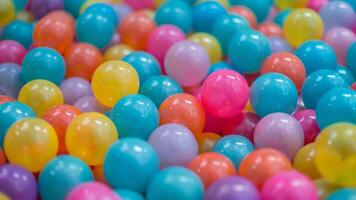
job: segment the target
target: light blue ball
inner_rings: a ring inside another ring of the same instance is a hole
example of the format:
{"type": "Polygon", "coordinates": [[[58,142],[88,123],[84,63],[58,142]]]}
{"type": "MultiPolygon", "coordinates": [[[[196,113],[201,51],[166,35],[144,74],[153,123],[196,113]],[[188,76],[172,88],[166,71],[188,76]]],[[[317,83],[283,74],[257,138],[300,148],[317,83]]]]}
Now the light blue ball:
{"type": "Polygon", "coordinates": [[[108,5],[109,4],[100,3],[96,3],[91,5],[83,12],[86,13],[90,13],[94,15],[102,16],[108,18],[114,25],[116,28],[118,25],[118,17],[115,11],[112,6],[108,5]]]}
{"type": "Polygon", "coordinates": [[[355,60],[356,56],[356,42],[354,42],[349,48],[347,53],[346,60],[346,65],[350,71],[351,71],[355,78],[356,76],[356,58],[355,60]]]}
{"type": "Polygon", "coordinates": [[[305,67],[307,75],[308,75],[318,70],[324,69],[328,69],[333,70],[337,67],[337,59],[336,54],[334,50],[331,46],[324,42],[319,40],[311,40],[304,43],[298,47],[294,53],[303,63],[305,67]]]}
{"type": "Polygon", "coordinates": [[[13,2],[15,6],[15,8],[17,12],[23,10],[27,4],[28,2],[28,0],[13,0],[13,2]]]}
{"type": "Polygon", "coordinates": [[[257,31],[253,30],[243,30],[238,32],[231,40],[228,49],[228,55],[230,59],[233,63],[236,71],[243,73],[254,73],[259,71],[263,62],[271,53],[271,51],[268,39],[261,33],[257,31]]]}
{"type": "Polygon", "coordinates": [[[120,200],[144,200],[143,196],[140,194],[134,191],[121,189],[118,189],[113,191],[118,194],[120,196],[120,200]]]}
{"type": "Polygon", "coordinates": [[[257,114],[262,117],[275,112],[281,112],[291,114],[294,110],[296,108],[298,96],[297,90],[293,82],[287,77],[281,74],[277,73],[268,73],[261,76],[254,81],[251,87],[250,92],[250,101],[251,105],[257,114]]]}
{"type": "Polygon", "coordinates": [[[251,9],[256,16],[257,20],[259,23],[263,22],[268,15],[273,2],[272,0],[230,0],[230,3],[232,6],[237,5],[248,7],[250,9],[251,9]]]}
{"type": "Polygon", "coordinates": [[[301,93],[303,101],[305,107],[311,109],[315,109],[316,106],[320,98],[327,92],[335,88],[349,87],[348,86],[344,79],[335,72],[337,71],[324,69],[325,70],[319,70],[309,75],[305,80],[301,90],[301,93]]]}
{"type": "Polygon", "coordinates": [[[329,195],[326,199],[327,200],[356,200],[356,189],[348,188],[341,188],[343,189],[339,189],[329,195]]]}
{"type": "Polygon", "coordinates": [[[334,123],[343,122],[348,122],[356,124],[356,91],[348,88],[337,88],[328,92],[321,97],[316,107],[316,117],[318,125],[322,129],[334,123]]]}
{"type": "Polygon", "coordinates": [[[136,138],[125,138],[118,141],[111,145],[106,155],[104,163],[104,171],[105,177],[108,182],[111,186],[115,188],[126,189],[132,190],[138,192],[142,192],[146,191],[146,189],[151,179],[159,170],[159,162],[158,157],[152,146],[143,140],[136,138]]]}
{"type": "Polygon", "coordinates": [[[222,61],[215,63],[211,65],[209,69],[208,74],[209,75],[216,71],[221,70],[227,69],[232,70],[233,70],[233,67],[227,63],[223,61],[222,61]]]}
{"type": "Polygon", "coordinates": [[[0,146],[3,146],[4,139],[7,131],[14,123],[22,119],[30,117],[36,117],[36,115],[30,107],[25,104],[16,101],[14,102],[8,102],[1,104],[0,105],[0,146]]]}
{"type": "Polygon", "coordinates": [[[343,78],[348,85],[351,85],[354,81],[355,83],[355,78],[351,71],[346,67],[344,66],[338,65],[340,66],[337,66],[335,71],[337,72],[339,76],[343,78]]]}
{"type": "Polygon", "coordinates": [[[78,17],[80,10],[81,6],[83,5],[86,0],[63,0],[64,8],[65,11],[69,12],[72,16],[76,18],[77,17],[78,17]]]}
{"type": "Polygon", "coordinates": [[[292,10],[293,9],[286,9],[282,11],[277,14],[274,19],[274,22],[280,26],[281,27],[283,27],[284,23],[285,20],[292,10]]]}
{"type": "Polygon", "coordinates": [[[134,67],[138,74],[139,75],[140,83],[142,83],[149,78],[156,75],[160,75],[161,73],[161,69],[159,64],[155,57],[148,53],[141,51],[137,51],[131,53],[123,58],[121,59],[124,61],[130,64],[134,67]]]}
{"type": "Polygon", "coordinates": [[[64,80],[66,69],[64,58],[55,50],[51,48],[43,47],[39,47],[33,49],[27,53],[23,60],[22,65],[22,71],[21,76],[24,82],[28,83],[27,82],[38,79],[42,79],[50,81],[58,85],[64,80]]]}
{"type": "Polygon", "coordinates": [[[0,94],[16,99],[18,95],[19,90],[23,87],[23,83],[21,79],[21,68],[18,64],[14,63],[3,63],[1,64],[0,65],[0,94]]]}
{"type": "Polygon", "coordinates": [[[222,15],[226,14],[227,12],[223,6],[221,4],[214,1],[206,1],[201,3],[197,4],[193,7],[193,28],[195,32],[204,32],[211,33],[214,24],[217,19],[222,15]]]}
{"type": "Polygon", "coordinates": [[[227,157],[231,160],[234,165],[236,169],[239,169],[240,164],[243,159],[256,148],[253,145],[250,140],[243,136],[237,135],[229,135],[221,138],[215,143],[212,149],[213,152],[216,152],[221,154],[227,157]]]}
{"type": "Polygon", "coordinates": [[[159,122],[159,115],[156,107],[154,103],[147,97],[143,95],[137,94],[139,95],[129,95],[122,98],[117,102],[111,112],[110,117],[114,123],[120,135],[120,138],[125,137],[137,137],[146,140],[150,136],[154,129],[158,128],[159,122]]]}
{"type": "Polygon", "coordinates": [[[15,20],[13,21],[4,27],[2,35],[2,40],[14,40],[18,42],[24,46],[26,48],[30,47],[30,46],[33,42],[33,37],[32,39],[33,31],[34,27],[33,24],[23,21],[19,20],[15,20]]]}
{"type": "Polygon", "coordinates": [[[204,188],[202,183],[198,176],[193,172],[186,168],[182,167],[169,167],[160,171],[153,179],[150,183],[148,190],[146,194],[146,199],[149,200],[199,200],[203,199],[204,195],[204,188]]]}
{"type": "Polygon", "coordinates": [[[47,164],[44,168],[40,173],[39,178],[39,192],[42,200],[63,200],[74,187],[85,182],[93,181],[93,176],[92,172],[87,164],[81,160],[73,156],[67,155],[61,155],[63,156],[58,156],[47,163],[47,164]]]}

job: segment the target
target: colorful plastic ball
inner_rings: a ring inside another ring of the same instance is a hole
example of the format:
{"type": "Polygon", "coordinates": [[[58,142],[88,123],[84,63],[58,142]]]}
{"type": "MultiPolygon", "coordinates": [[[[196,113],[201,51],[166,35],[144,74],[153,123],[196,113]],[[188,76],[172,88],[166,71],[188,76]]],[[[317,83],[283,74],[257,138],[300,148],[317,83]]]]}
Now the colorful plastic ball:
{"type": "Polygon", "coordinates": [[[290,13],[291,13],[292,9],[285,9],[283,10],[276,15],[273,21],[281,27],[283,27],[285,20],[290,13]]]}
{"type": "Polygon", "coordinates": [[[256,114],[252,112],[243,112],[237,116],[226,121],[225,121],[223,126],[222,133],[224,136],[229,135],[240,135],[245,137],[251,141],[252,143],[253,141],[253,136],[255,128],[257,124],[261,118],[256,114]]]}
{"type": "Polygon", "coordinates": [[[248,8],[244,6],[234,6],[229,8],[229,13],[233,14],[237,14],[238,16],[242,16],[244,18],[248,21],[250,27],[254,28],[257,27],[257,20],[255,14],[248,8]]]}
{"type": "Polygon", "coordinates": [[[86,9],[90,7],[92,5],[98,3],[106,3],[108,4],[116,0],[86,0],[81,6],[79,12],[79,14],[83,14],[86,9]]]}
{"type": "MultiPolygon", "coordinates": [[[[20,166],[12,164],[6,164],[0,166],[0,191],[6,195],[13,200],[35,200],[37,196],[37,185],[35,177],[28,171],[20,166]]],[[[4,199],[3,198],[0,197],[0,199],[4,199]]]]}
{"type": "Polygon", "coordinates": [[[198,154],[198,146],[193,134],[189,129],[179,124],[175,124],[171,123],[172,124],[166,124],[159,127],[153,131],[148,140],[157,153],[159,158],[161,168],[165,168],[165,167],[178,165],[185,166],[198,154]]]}
{"type": "Polygon", "coordinates": [[[33,42],[32,36],[33,30],[33,25],[30,23],[20,20],[14,20],[6,26],[4,27],[3,32],[1,35],[1,39],[4,40],[13,40],[18,42],[24,46],[26,48],[28,48],[33,42]]]}
{"type": "Polygon", "coordinates": [[[224,61],[219,61],[221,62],[217,62],[211,65],[208,72],[208,76],[214,72],[217,71],[226,69],[227,70],[233,70],[233,67],[231,65],[224,61]]]}
{"type": "Polygon", "coordinates": [[[67,153],[66,147],[65,144],[65,135],[67,128],[72,120],[79,116],[81,114],[79,109],[78,109],[73,106],[64,104],[62,105],[58,105],[51,108],[45,112],[42,118],[50,124],[52,125],[52,126],[55,130],[58,137],[59,146],[58,153],[61,154],[67,153]]]}
{"type": "Polygon", "coordinates": [[[348,88],[337,88],[328,92],[321,97],[316,107],[316,116],[317,122],[320,128],[323,129],[328,126],[334,123],[341,122],[345,122],[356,123],[356,91],[348,88]]]}
{"type": "Polygon", "coordinates": [[[70,0],[63,0],[64,8],[64,10],[71,14],[73,17],[77,18],[79,14],[79,11],[81,7],[84,3],[87,0],[78,0],[74,1],[70,0]]]}
{"type": "Polygon", "coordinates": [[[310,8],[318,12],[323,6],[329,3],[329,0],[309,0],[308,4],[306,5],[310,8]]]}
{"type": "Polygon", "coordinates": [[[312,179],[316,179],[321,177],[321,176],[314,162],[315,158],[316,147],[315,143],[310,143],[301,148],[297,153],[294,159],[293,164],[294,169],[295,169],[312,179]]]}
{"type": "Polygon", "coordinates": [[[280,26],[273,22],[265,22],[258,25],[257,30],[264,34],[264,35],[268,37],[277,36],[283,37],[283,32],[280,26]]]}
{"type": "Polygon", "coordinates": [[[0,147],[0,166],[6,164],[7,162],[6,156],[4,150],[3,151],[2,147],[0,147]]]}
{"type": "Polygon", "coordinates": [[[268,39],[272,55],[273,53],[286,52],[291,52],[295,51],[293,49],[284,38],[277,36],[271,36],[273,37],[269,37],[268,39]]]}
{"type": "MultiPolygon", "coordinates": [[[[355,82],[351,85],[351,89],[355,90],[356,92],[356,82],[355,82]]],[[[1,101],[1,100],[0,99],[0,101],[1,101]]]]}
{"type": "Polygon", "coordinates": [[[149,144],[143,140],[136,138],[124,138],[113,144],[109,149],[106,155],[104,166],[104,171],[106,179],[111,186],[115,188],[119,188],[133,190],[139,192],[145,192],[148,185],[153,176],[159,171],[159,162],[157,154],[150,144],[149,144]]]}
{"type": "Polygon", "coordinates": [[[270,9],[272,5],[272,1],[268,0],[259,0],[258,3],[248,0],[230,0],[230,4],[234,6],[235,5],[244,6],[250,9],[256,16],[258,23],[260,23],[265,20],[265,19],[268,15],[270,9]]]}
{"type": "Polygon", "coordinates": [[[104,106],[97,101],[95,97],[91,96],[87,96],[81,98],[77,101],[74,103],[74,107],[78,108],[81,112],[81,113],[92,112],[96,112],[103,113],[109,110],[109,108],[105,106],[104,106]]]}
{"type": "Polygon", "coordinates": [[[104,173],[104,169],[103,165],[100,165],[92,167],[92,171],[94,176],[94,180],[108,185],[108,184],[105,177],[104,173]]]}
{"type": "Polygon", "coordinates": [[[190,87],[198,85],[204,79],[208,72],[210,64],[209,57],[206,51],[203,47],[196,43],[189,41],[182,41],[173,45],[167,52],[165,58],[164,64],[165,70],[168,75],[174,79],[184,87],[190,87]]]}
{"type": "Polygon", "coordinates": [[[67,129],[65,137],[65,141],[68,153],[81,159],[85,162],[90,165],[99,165],[103,163],[105,155],[111,144],[113,144],[118,138],[118,133],[116,128],[113,122],[109,118],[102,114],[93,112],[89,112],[80,115],[72,120],[67,129]]]}
{"type": "Polygon", "coordinates": [[[6,155],[10,163],[19,165],[23,167],[32,172],[39,172],[46,164],[49,160],[55,157],[58,151],[58,139],[55,131],[51,125],[45,121],[41,119],[35,118],[27,118],[16,122],[9,128],[5,136],[4,141],[4,147],[6,155]]]}
{"type": "Polygon", "coordinates": [[[259,71],[263,61],[271,54],[271,51],[268,40],[263,34],[257,31],[253,30],[244,29],[236,33],[232,38],[229,43],[228,50],[228,55],[234,65],[236,70],[241,73],[253,73],[259,71]]]}
{"type": "Polygon", "coordinates": [[[138,10],[149,9],[153,7],[153,0],[141,0],[143,1],[139,0],[123,0],[123,4],[124,3],[128,5],[134,9],[134,10],[138,10]]]}
{"type": "Polygon", "coordinates": [[[319,14],[312,10],[307,8],[299,8],[294,10],[289,14],[284,23],[284,35],[289,43],[293,46],[296,47],[308,40],[319,39],[323,36],[323,22],[319,14]]]}
{"type": "Polygon", "coordinates": [[[209,56],[210,60],[211,63],[215,63],[222,60],[222,50],[219,42],[213,35],[206,33],[193,33],[193,34],[189,36],[188,40],[192,41],[199,44],[201,46],[205,49],[209,56]]]}
{"type": "Polygon", "coordinates": [[[112,107],[123,97],[130,94],[136,94],[139,89],[139,77],[135,69],[129,64],[125,62],[121,61],[108,61],[101,64],[96,70],[93,75],[91,84],[94,95],[99,102],[105,106],[112,107]]]}
{"type": "Polygon", "coordinates": [[[356,22],[356,16],[355,12],[352,7],[348,3],[341,1],[331,1],[323,6],[320,10],[320,15],[324,23],[325,31],[327,31],[331,29],[332,28],[339,27],[343,27],[347,28],[351,30],[355,28],[356,22]]]}
{"type": "Polygon", "coordinates": [[[213,26],[216,20],[222,15],[226,14],[227,12],[223,6],[217,2],[213,1],[207,1],[200,3],[193,6],[192,12],[193,22],[193,28],[195,32],[204,32],[211,33],[213,29],[213,26]]]}
{"type": "Polygon", "coordinates": [[[351,200],[355,198],[356,198],[356,190],[352,188],[344,188],[337,190],[329,195],[326,199],[329,200],[338,200],[340,199],[351,200]]]}
{"type": "Polygon", "coordinates": [[[74,43],[65,51],[64,56],[66,63],[67,67],[66,76],[69,77],[78,76],[84,78],[88,80],[91,80],[93,74],[97,67],[101,64],[103,59],[99,49],[87,43],[74,43]]]}
{"type": "Polygon", "coordinates": [[[16,16],[16,12],[15,7],[11,0],[1,0],[0,3],[2,5],[2,9],[0,11],[0,26],[2,26],[6,25],[12,21],[16,16]]]}
{"type": "Polygon", "coordinates": [[[201,181],[197,175],[191,171],[185,168],[181,167],[170,167],[160,171],[152,180],[149,185],[146,195],[146,200],[164,200],[168,199],[173,200],[182,200],[180,199],[189,200],[198,200],[203,199],[204,194],[204,190],[203,185],[201,181]]]}
{"type": "Polygon", "coordinates": [[[45,0],[31,0],[30,9],[35,17],[36,19],[40,19],[50,12],[63,9],[63,0],[53,0],[49,1],[45,0]]]}
{"type": "Polygon", "coordinates": [[[64,97],[64,102],[72,105],[80,99],[87,96],[92,96],[91,85],[89,81],[83,78],[79,77],[72,77],[67,79],[66,79],[60,84],[60,88],[62,93],[64,97]]]}
{"type": "Polygon", "coordinates": [[[212,149],[214,145],[221,137],[221,136],[215,133],[211,132],[203,132],[203,133],[196,135],[196,139],[198,144],[199,152],[200,153],[210,152],[212,149]]]}
{"type": "Polygon", "coordinates": [[[96,15],[99,15],[107,17],[114,25],[116,28],[118,25],[118,17],[115,11],[111,5],[104,3],[99,2],[97,3],[92,4],[84,10],[86,11],[84,12],[92,13],[96,15]]]}
{"type": "Polygon", "coordinates": [[[113,192],[117,193],[120,196],[121,200],[144,200],[144,198],[140,193],[130,190],[120,189],[118,189],[113,192]]]}
{"type": "Polygon", "coordinates": [[[63,96],[60,90],[56,85],[51,82],[44,80],[43,80],[37,79],[39,80],[34,80],[29,82],[21,88],[21,89],[18,96],[18,101],[24,103],[28,105],[36,112],[37,116],[41,117],[46,111],[54,106],[58,105],[63,104],[63,96]]]}
{"type": "Polygon", "coordinates": [[[133,52],[134,50],[133,48],[127,45],[123,44],[116,44],[111,46],[104,51],[103,57],[104,61],[119,60],[133,52]]]}
{"type": "Polygon", "coordinates": [[[258,149],[254,151],[247,155],[245,159],[241,162],[238,174],[248,179],[253,183],[260,189],[263,185],[265,181],[275,174],[285,171],[291,170],[292,168],[291,164],[287,157],[282,153],[276,150],[267,148],[261,148],[263,149],[258,149]]]}
{"type": "Polygon", "coordinates": [[[351,44],[348,50],[346,58],[346,65],[351,72],[352,72],[355,77],[356,77],[356,63],[354,57],[355,59],[356,53],[356,42],[352,43],[354,44],[351,44]]]}
{"type": "Polygon", "coordinates": [[[326,199],[327,199],[328,196],[335,191],[341,187],[337,185],[331,183],[325,179],[318,179],[314,181],[315,186],[317,187],[318,193],[318,197],[323,200],[326,199]]]}
{"type": "Polygon", "coordinates": [[[22,61],[26,53],[26,49],[21,44],[16,41],[12,40],[1,40],[0,43],[0,63],[6,63],[10,62],[20,64],[22,64],[22,61]]]}
{"type": "Polygon", "coordinates": [[[308,2],[308,0],[274,0],[274,3],[277,8],[277,9],[282,10],[288,9],[291,8],[295,8],[306,7],[306,5],[308,2]]]}
{"type": "MultiPolygon", "coordinates": [[[[128,5],[124,3],[120,3],[116,4],[111,4],[113,7],[117,15],[119,23],[120,23],[121,20],[126,16],[132,12],[132,8],[128,5]]],[[[118,0],[120,1],[122,0],[118,0]]],[[[114,3],[113,1],[112,3],[114,3]]]]}
{"type": "Polygon", "coordinates": [[[21,89],[22,85],[23,85],[20,74],[21,74],[21,68],[18,64],[12,63],[2,63],[4,64],[0,64],[0,93],[5,95],[9,97],[16,98],[20,89],[21,89]]]}
{"type": "Polygon", "coordinates": [[[338,65],[336,68],[336,73],[337,71],[338,75],[342,77],[348,85],[350,85],[354,82],[356,81],[355,77],[352,73],[348,68],[344,66],[338,65]]]}
{"type": "Polygon", "coordinates": [[[66,198],[66,200],[79,200],[77,199],[84,200],[95,200],[93,199],[100,200],[120,200],[120,198],[115,192],[111,190],[111,188],[106,185],[102,183],[96,182],[86,182],[77,186],[73,189],[70,192],[66,198]]]}
{"type": "Polygon", "coordinates": [[[88,165],[81,160],[73,156],[63,155],[55,158],[48,162],[44,168],[40,173],[39,178],[39,191],[40,195],[43,200],[61,200],[65,198],[71,190],[82,183],[94,180],[93,179],[93,175],[88,165]]]}
{"type": "Polygon", "coordinates": [[[316,119],[316,115],[314,110],[308,109],[305,109],[298,111],[293,114],[293,117],[297,119],[302,127],[303,128],[304,136],[304,144],[308,144],[314,142],[314,141],[319,133],[320,131],[320,129],[317,123],[316,119]]]}

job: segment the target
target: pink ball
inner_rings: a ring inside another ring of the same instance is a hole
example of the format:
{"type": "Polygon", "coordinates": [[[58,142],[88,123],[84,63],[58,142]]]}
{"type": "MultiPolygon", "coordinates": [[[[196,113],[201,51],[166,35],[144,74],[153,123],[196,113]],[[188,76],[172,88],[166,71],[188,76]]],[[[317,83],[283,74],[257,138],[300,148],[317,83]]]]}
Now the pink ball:
{"type": "Polygon", "coordinates": [[[356,39],[356,37],[354,33],[350,30],[346,28],[342,27],[335,27],[337,28],[333,28],[326,32],[325,36],[324,37],[324,41],[328,43],[335,51],[336,52],[339,64],[344,65],[345,63],[347,52],[349,48],[349,47],[356,39]]]}
{"type": "Polygon", "coordinates": [[[9,62],[12,63],[22,64],[22,61],[26,53],[26,49],[24,48],[22,44],[18,43],[17,41],[9,40],[2,40],[4,41],[0,41],[0,64],[9,62]]]}
{"type": "Polygon", "coordinates": [[[321,7],[322,7],[328,3],[328,0],[309,0],[308,4],[307,6],[312,9],[316,11],[317,12],[319,11],[321,7]]]}
{"type": "Polygon", "coordinates": [[[306,110],[301,110],[297,112],[293,115],[299,122],[303,129],[304,135],[304,143],[305,145],[313,142],[320,131],[320,129],[318,126],[316,119],[315,111],[310,109],[304,109],[306,110]]]}
{"type": "Polygon", "coordinates": [[[164,61],[164,67],[167,74],[174,79],[184,87],[191,87],[195,86],[199,84],[203,81],[207,74],[210,66],[210,62],[209,57],[205,49],[198,44],[190,41],[185,40],[177,43],[172,46],[167,52],[164,61]]]}
{"type": "Polygon", "coordinates": [[[153,2],[155,1],[151,0],[124,0],[123,2],[128,5],[133,9],[136,10],[149,9],[153,7],[153,2]]]}
{"type": "Polygon", "coordinates": [[[120,200],[119,196],[112,191],[109,187],[101,183],[97,182],[88,182],[79,185],[72,190],[68,195],[65,200],[120,200]]]}
{"type": "Polygon", "coordinates": [[[278,13],[277,9],[273,6],[271,7],[270,7],[268,15],[266,19],[264,20],[267,22],[273,22],[275,17],[278,13]]]}
{"type": "Polygon", "coordinates": [[[305,176],[298,172],[294,171],[289,171],[283,172],[278,173],[267,180],[264,184],[262,189],[261,196],[263,200],[273,200],[277,199],[282,200],[317,200],[318,198],[317,189],[311,180],[305,176]]]}
{"type": "Polygon", "coordinates": [[[241,113],[247,102],[249,97],[249,88],[247,83],[244,77],[240,74],[232,70],[220,70],[213,73],[207,77],[203,84],[202,89],[202,102],[206,111],[217,117],[222,118],[230,118],[236,116],[241,113]]]}
{"type": "Polygon", "coordinates": [[[157,27],[155,30],[150,33],[147,44],[147,51],[156,57],[157,59],[161,64],[162,66],[167,51],[172,45],[183,40],[185,40],[185,35],[180,29],[175,26],[171,25],[164,25],[157,27]]]}

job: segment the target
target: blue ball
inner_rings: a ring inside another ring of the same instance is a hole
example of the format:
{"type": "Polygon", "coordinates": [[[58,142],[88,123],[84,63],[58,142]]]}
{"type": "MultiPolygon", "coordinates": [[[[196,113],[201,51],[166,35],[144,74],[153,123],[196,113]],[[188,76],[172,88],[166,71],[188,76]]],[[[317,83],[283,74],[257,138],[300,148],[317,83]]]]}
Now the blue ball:
{"type": "Polygon", "coordinates": [[[16,99],[18,95],[19,91],[22,87],[23,83],[21,79],[21,68],[18,64],[14,63],[4,63],[0,64],[0,94],[16,99]]]}
{"type": "Polygon", "coordinates": [[[118,25],[118,17],[115,11],[112,6],[111,6],[107,4],[101,3],[95,3],[91,5],[83,12],[85,13],[89,13],[95,15],[102,16],[108,18],[114,25],[116,28],[118,25]]]}
{"type": "Polygon", "coordinates": [[[110,117],[114,123],[121,137],[137,137],[145,140],[149,137],[153,130],[157,128],[159,124],[159,116],[157,108],[153,102],[147,97],[143,95],[137,94],[139,95],[128,95],[120,99],[115,105],[111,112],[110,117]]]}
{"type": "Polygon", "coordinates": [[[298,47],[294,53],[303,63],[305,67],[307,75],[308,75],[318,70],[324,69],[328,69],[333,70],[337,67],[337,59],[336,54],[334,50],[331,46],[324,42],[319,40],[312,40],[304,43],[298,47]]]}
{"type": "Polygon", "coordinates": [[[259,71],[263,62],[271,53],[271,51],[268,39],[261,33],[257,31],[250,29],[252,30],[243,30],[238,32],[231,40],[228,49],[228,55],[230,59],[233,63],[236,71],[243,73],[254,73],[259,71]]]}
{"type": "Polygon", "coordinates": [[[93,181],[93,175],[91,170],[88,165],[81,160],[73,156],[67,155],[61,155],[63,156],[58,156],[47,163],[47,164],[44,168],[40,173],[39,178],[39,192],[42,200],[63,200],[73,188],[82,183],[86,182],[93,181]]]}
{"type": "Polygon", "coordinates": [[[281,112],[291,114],[294,110],[296,108],[298,96],[297,90],[293,82],[287,77],[281,74],[277,73],[268,73],[261,76],[254,81],[251,87],[250,92],[250,101],[251,105],[257,114],[262,117],[275,112],[281,112]]]}
{"type": "Polygon", "coordinates": [[[169,167],[162,170],[154,177],[149,186],[146,195],[146,199],[149,200],[199,200],[203,199],[204,195],[204,188],[202,183],[198,176],[193,172],[186,168],[182,167],[169,167]]]}
{"type": "Polygon", "coordinates": [[[272,0],[230,0],[230,3],[232,6],[237,5],[248,7],[250,9],[251,9],[256,16],[257,20],[259,23],[263,22],[268,15],[273,2],[272,0]]]}
{"type": "Polygon", "coordinates": [[[15,8],[17,12],[23,10],[27,4],[28,2],[28,0],[13,0],[13,2],[15,6],[15,8]]]}
{"type": "Polygon", "coordinates": [[[337,88],[328,92],[321,97],[316,107],[316,117],[318,125],[322,129],[334,123],[341,122],[348,122],[356,124],[356,91],[348,88],[337,88]]]}
{"type": "Polygon", "coordinates": [[[112,144],[107,152],[104,163],[104,171],[105,177],[108,182],[112,187],[117,188],[124,189],[133,190],[137,192],[144,192],[153,176],[159,171],[159,162],[158,157],[152,146],[143,140],[136,138],[124,138],[112,144]]]}
{"type": "Polygon", "coordinates": [[[31,47],[29,46],[33,43],[33,39],[32,36],[34,27],[33,24],[24,21],[18,20],[14,20],[6,26],[5,26],[3,30],[2,37],[0,37],[4,40],[14,40],[18,42],[24,46],[26,48],[31,47]]]}
{"type": "Polygon", "coordinates": [[[195,3],[197,0],[175,0],[177,1],[181,1],[187,3],[191,5],[195,3]]]}
{"type": "Polygon", "coordinates": [[[246,29],[250,29],[250,27],[248,21],[244,18],[238,15],[232,14],[225,14],[218,18],[214,23],[212,31],[212,34],[216,37],[220,44],[222,48],[224,54],[228,54],[228,48],[230,41],[235,34],[239,31],[246,29]]]}
{"type": "Polygon", "coordinates": [[[183,91],[182,87],[173,79],[167,76],[159,75],[158,76],[154,76],[148,79],[142,84],[140,88],[139,93],[144,95],[150,98],[154,103],[158,108],[164,100],[170,96],[178,93],[182,93],[183,91]]]}
{"type": "Polygon", "coordinates": [[[1,104],[0,105],[0,146],[3,146],[4,138],[8,129],[12,126],[11,125],[20,120],[25,118],[32,117],[36,117],[36,115],[30,107],[25,104],[16,101],[14,102],[8,102],[1,104]]]}
{"type": "Polygon", "coordinates": [[[213,152],[216,152],[221,154],[227,157],[231,160],[234,165],[236,169],[239,169],[240,164],[243,159],[256,148],[253,145],[250,140],[243,136],[237,135],[229,135],[221,138],[215,143],[212,149],[213,152]]]}
{"type": "Polygon", "coordinates": [[[354,42],[349,48],[347,53],[346,60],[346,65],[351,72],[353,73],[354,77],[356,77],[356,58],[355,60],[356,56],[356,42],[354,42]]]}
{"type": "Polygon", "coordinates": [[[83,5],[86,0],[63,0],[64,8],[65,11],[69,12],[72,16],[76,18],[77,17],[78,17],[80,10],[81,6],[83,5]]]}
{"type": "Polygon", "coordinates": [[[315,109],[316,106],[320,98],[327,92],[335,88],[349,87],[348,86],[344,79],[335,72],[337,71],[324,69],[325,70],[319,70],[309,75],[305,80],[301,90],[301,93],[303,101],[305,107],[311,109],[315,109]]]}
{"type": "Polygon", "coordinates": [[[222,15],[226,14],[227,12],[223,6],[221,4],[214,1],[208,1],[197,4],[193,8],[193,28],[195,32],[206,32],[210,33],[212,31],[215,21],[222,15]]]}
{"type": "Polygon", "coordinates": [[[128,190],[118,189],[113,191],[115,192],[121,197],[120,200],[144,200],[143,196],[140,194],[134,191],[128,190]]]}
{"type": "Polygon", "coordinates": [[[350,6],[351,4],[351,6],[354,10],[356,13],[356,1],[352,0],[341,0],[349,4],[350,6]]]}
{"type": "Polygon", "coordinates": [[[339,65],[336,67],[336,71],[340,77],[342,77],[348,85],[351,85],[354,81],[355,83],[355,78],[351,71],[346,67],[344,66],[339,65]]]}
{"type": "Polygon", "coordinates": [[[233,67],[227,63],[223,61],[219,62],[218,62],[211,65],[209,69],[208,74],[209,75],[216,71],[221,70],[227,69],[232,70],[233,70],[233,67]]]}
{"type": "Polygon", "coordinates": [[[292,10],[293,9],[286,9],[282,11],[277,14],[274,19],[274,22],[280,26],[281,27],[283,27],[284,23],[285,20],[292,10]]]}
{"type": "Polygon", "coordinates": [[[183,32],[187,33],[191,30],[192,26],[192,14],[191,9],[189,5],[183,1],[167,1],[158,8],[155,15],[155,20],[157,25],[170,24],[174,25],[181,29],[183,32]]]}
{"type": "Polygon", "coordinates": [[[131,53],[123,58],[121,59],[124,61],[130,64],[134,67],[138,74],[139,75],[140,83],[142,83],[149,78],[156,75],[160,75],[161,73],[161,69],[159,64],[155,57],[148,53],[141,51],[138,51],[131,53]]]}
{"type": "Polygon", "coordinates": [[[356,198],[356,189],[346,188],[341,188],[343,189],[339,189],[329,195],[326,199],[327,200],[355,200],[356,198]]]}

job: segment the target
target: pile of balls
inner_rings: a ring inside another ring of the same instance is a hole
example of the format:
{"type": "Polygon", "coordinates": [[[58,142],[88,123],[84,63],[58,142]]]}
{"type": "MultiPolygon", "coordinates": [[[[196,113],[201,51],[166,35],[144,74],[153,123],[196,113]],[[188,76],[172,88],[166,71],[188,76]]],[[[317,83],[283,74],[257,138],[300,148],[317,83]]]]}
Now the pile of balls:
{"type": "Polygon", "coordinates": [[[0,0],[0,200],[248,200],[341,200],[356,199],[356,0],[0,0]]]}

